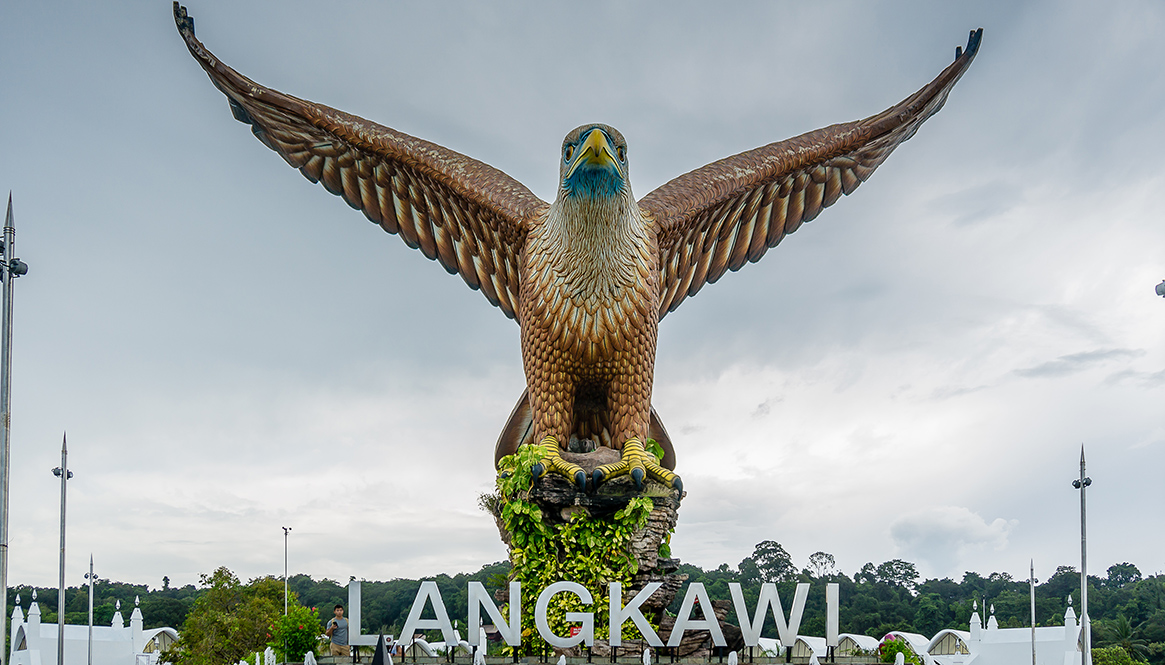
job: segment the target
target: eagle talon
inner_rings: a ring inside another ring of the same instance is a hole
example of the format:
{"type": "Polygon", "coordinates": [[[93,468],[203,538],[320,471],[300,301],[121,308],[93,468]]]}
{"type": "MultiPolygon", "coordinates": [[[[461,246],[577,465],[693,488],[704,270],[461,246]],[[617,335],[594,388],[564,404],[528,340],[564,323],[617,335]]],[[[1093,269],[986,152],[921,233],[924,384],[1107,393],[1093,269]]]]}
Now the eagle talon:
{"type": "Polygon", "coordinates": [[[580,491],[585,491],[586,483],[586,473],[580,466],[567,461],[562,458],[560,449],[557,440],[552,436],[547,436],[542,440],[541,447],[545,458],[531,467],[531,472],[534,479],[550,473],[555,473],[566,478],[580,491]]]}
{"type": "Polygon", "coordinates": [[[596,488],[605,480],[624,475],[629,475],[635,483],[637,489],[642,491],[648,479],[675,488],[682,488],[682,483],[677,475],[658,464],[657,458],[646,450],[641,440],[635,436],[624,444],[620,462],[603,465],[595,469],[592,475],[593,483],[596,488]]]}

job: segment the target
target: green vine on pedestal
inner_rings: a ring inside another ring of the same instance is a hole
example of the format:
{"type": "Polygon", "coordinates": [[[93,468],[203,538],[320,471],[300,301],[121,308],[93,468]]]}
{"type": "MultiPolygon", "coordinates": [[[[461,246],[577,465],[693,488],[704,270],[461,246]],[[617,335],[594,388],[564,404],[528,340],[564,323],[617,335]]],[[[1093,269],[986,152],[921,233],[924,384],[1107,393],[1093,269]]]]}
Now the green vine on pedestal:
{"type": "MultiPolygon", "coordinates": [[[[612,514],[596,516],[580,506],[571,511],[568,520],[547,519],[542,510],[529,496],[533,481],[531,468],[546,456],[538,445],[523,445],[512,455],[504,457],[499,464],[498,492],[492,510],[510,537],[511,579],[522,582],[522,651],[540,652],[548,647],[536,630],[533,610],[539,593],[553,582],[568,581],[579,583],[591,592],[594,602],[586,606],[570,593],[557,594],[550,603],[547,618],[550,627],[556,635],[567,636],[576,624],[565,621],[566,612],[593,612],[596,641],[608,639],[608,584],[621,581],[624,590],[630,588],[633,576],[638,572],[638,563],[631,550],[633,534],[644,528],[654,507],[652,500],[646,496],[631,497],[625,506],[612,514]]],[[[638,629],[629,621],[622,626],[623,639],[641,639],[638,629]]]]}

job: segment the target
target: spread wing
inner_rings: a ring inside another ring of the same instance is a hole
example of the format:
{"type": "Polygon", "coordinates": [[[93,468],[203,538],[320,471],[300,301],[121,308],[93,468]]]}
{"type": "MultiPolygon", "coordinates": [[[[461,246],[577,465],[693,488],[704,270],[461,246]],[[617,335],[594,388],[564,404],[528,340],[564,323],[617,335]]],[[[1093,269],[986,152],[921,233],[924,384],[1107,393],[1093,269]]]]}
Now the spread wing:
{"type": "Polygon", "coordinates": [[[659,318],[676,309],[684,299],[697,293],[704,284],[716,282],[727,270],[737,271],[746,261],[755,262],[803,223],[811,220],[843,194],[850,194],[875,171],[898,145],[912,137],[922,123],[940,110],[952,88],[969,66],[977,53],[982,33],[982,29],[971,32],[966,51],[956,47],[956,60],[929,84],[891,109],[867,119],[828,127],[717,161],[666,183],[639,201],[639,208],[657,221],[662,279],[659,318]]]}
{"type": "Polygon", "coordinates": [[[255,136],[313,182],[318,182],[387,231],[400,236],[407,245],[438,261],[448,272],[460,274],[470,287],[478,289],[510,318],[515,318],[519,289],[518,272],[520,252],[529,224],[548,207],[522,184],[494,168],[453,151],[348,114],[258,85],[222,63],[195,38],[193,20],[177,2],[173,3],[177,26],[189,49],[214,83],[227,97],[235,118],[251,125],[255,136]]]}

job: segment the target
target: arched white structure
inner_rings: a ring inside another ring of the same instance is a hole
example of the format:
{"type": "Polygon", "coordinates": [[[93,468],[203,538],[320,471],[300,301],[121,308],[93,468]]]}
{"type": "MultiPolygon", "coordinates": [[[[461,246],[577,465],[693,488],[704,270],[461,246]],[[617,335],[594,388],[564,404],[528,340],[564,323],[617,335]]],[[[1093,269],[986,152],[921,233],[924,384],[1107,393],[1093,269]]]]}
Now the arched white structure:
{"type": "MultiPolygon", "coordinates": [[[[144,630],[141,609],[135,606],[127,626],[120,611],[116,612],[110,625],[92,627],[93,665],[155,665],[160,653],[179,638],[175,629],[167,627],[144,630]]],[[[51,662],[55,664],[58,640],[62,637],[57,624],[42,624],[40,606],[34,600],[29,607],[27,621],[19,604],[14,608],[11,618],[10,665],[38,665],[51,662]]],[[[66,624],[64,628],[65,652],[65,665],[87,665],[88,657],[89,629],[87,625],[66,624]]]]}
{"type": "Polygon", "coordinates": [[[814,654],[820,659],[826,657],[828,651],[825,638],[821,637],[806,636],[798,635],[792,647],[792,657],[796,659],[803,658],[807,660],[814,654]]]}
{"type": "Polygon", "coordinates": [[[146,630],[142,633],[145,644],[142,648],[142,653],[159,653],[170,647],[178,638],[178,634],[175,629],[168,627],[163,627],[146,630]]]}
{"type": "Polygon", "coordinates": [[[934,636],[927,647],[927,651],[931,656],[970,655],[971,651],[968,645],[970,638],[970,632],[950,629],[944,629],[934,636]]]}
{"type": "Polygon", "coordinates": [[[899,631],[892,631],[886,636],[904,641],[919,658],[924,665],[933,665],[934,661],[927,649],[930,640],[921,634],[899,631]]]}
{"type": "Polygon", "coordinates": [[[835,656],[848,658],[858,655],[862,652],[875,652],[880,642],[877,638],[859,634],[841,633],[839,636],[839,643],[835,650],[835,656]]]}
{"type": "Polygon", "coordinates": [[[779,640],[774,638],[768,638],[760,637],[758,640],[758,646],[768,657],[780,657],[783,653],[783,649],[779,640]]]}

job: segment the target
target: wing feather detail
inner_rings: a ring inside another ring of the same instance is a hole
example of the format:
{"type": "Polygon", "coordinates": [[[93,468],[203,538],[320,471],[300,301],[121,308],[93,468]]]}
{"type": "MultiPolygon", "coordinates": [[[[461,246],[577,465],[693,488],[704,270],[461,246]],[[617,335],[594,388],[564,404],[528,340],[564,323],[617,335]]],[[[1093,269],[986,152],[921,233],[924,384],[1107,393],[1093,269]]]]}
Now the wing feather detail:
{"type": "Polygon", "coordinates": [[[727,271],[737,271],[747,262],[756,262],[771,248],[869,178],[896,147],[913,136],[921,124],[941,109],[950,91],[970,65],[978,51],[982,31],[972,31],[965,51],[957,47],[955,61],[929,84],[889,110],[863,120],[834,125],[720,160],[670,181],[642,198],[637,205],[657,224],[662,284],[659,317],[663,317],[707,284],[717,281],[727,271]]]}
{"type": "Polygon", "coordinates": [[[516,317],[520,253],[529,226],[545,213],[548,205],[517,181],[497,169],[440,146],[345,113],[261,86],[222,63],[195,38],[193,20],[176,1],[174,7],[176,24],[189,49],[216,87],[227,96],[234,118],[249,124],[256,137],[311,181],[322,185],[389,233],[399,235],[406,245],[439,262],[448,272],[459,274],[471,288],[478,289],[510,318],[516,317]]]}

